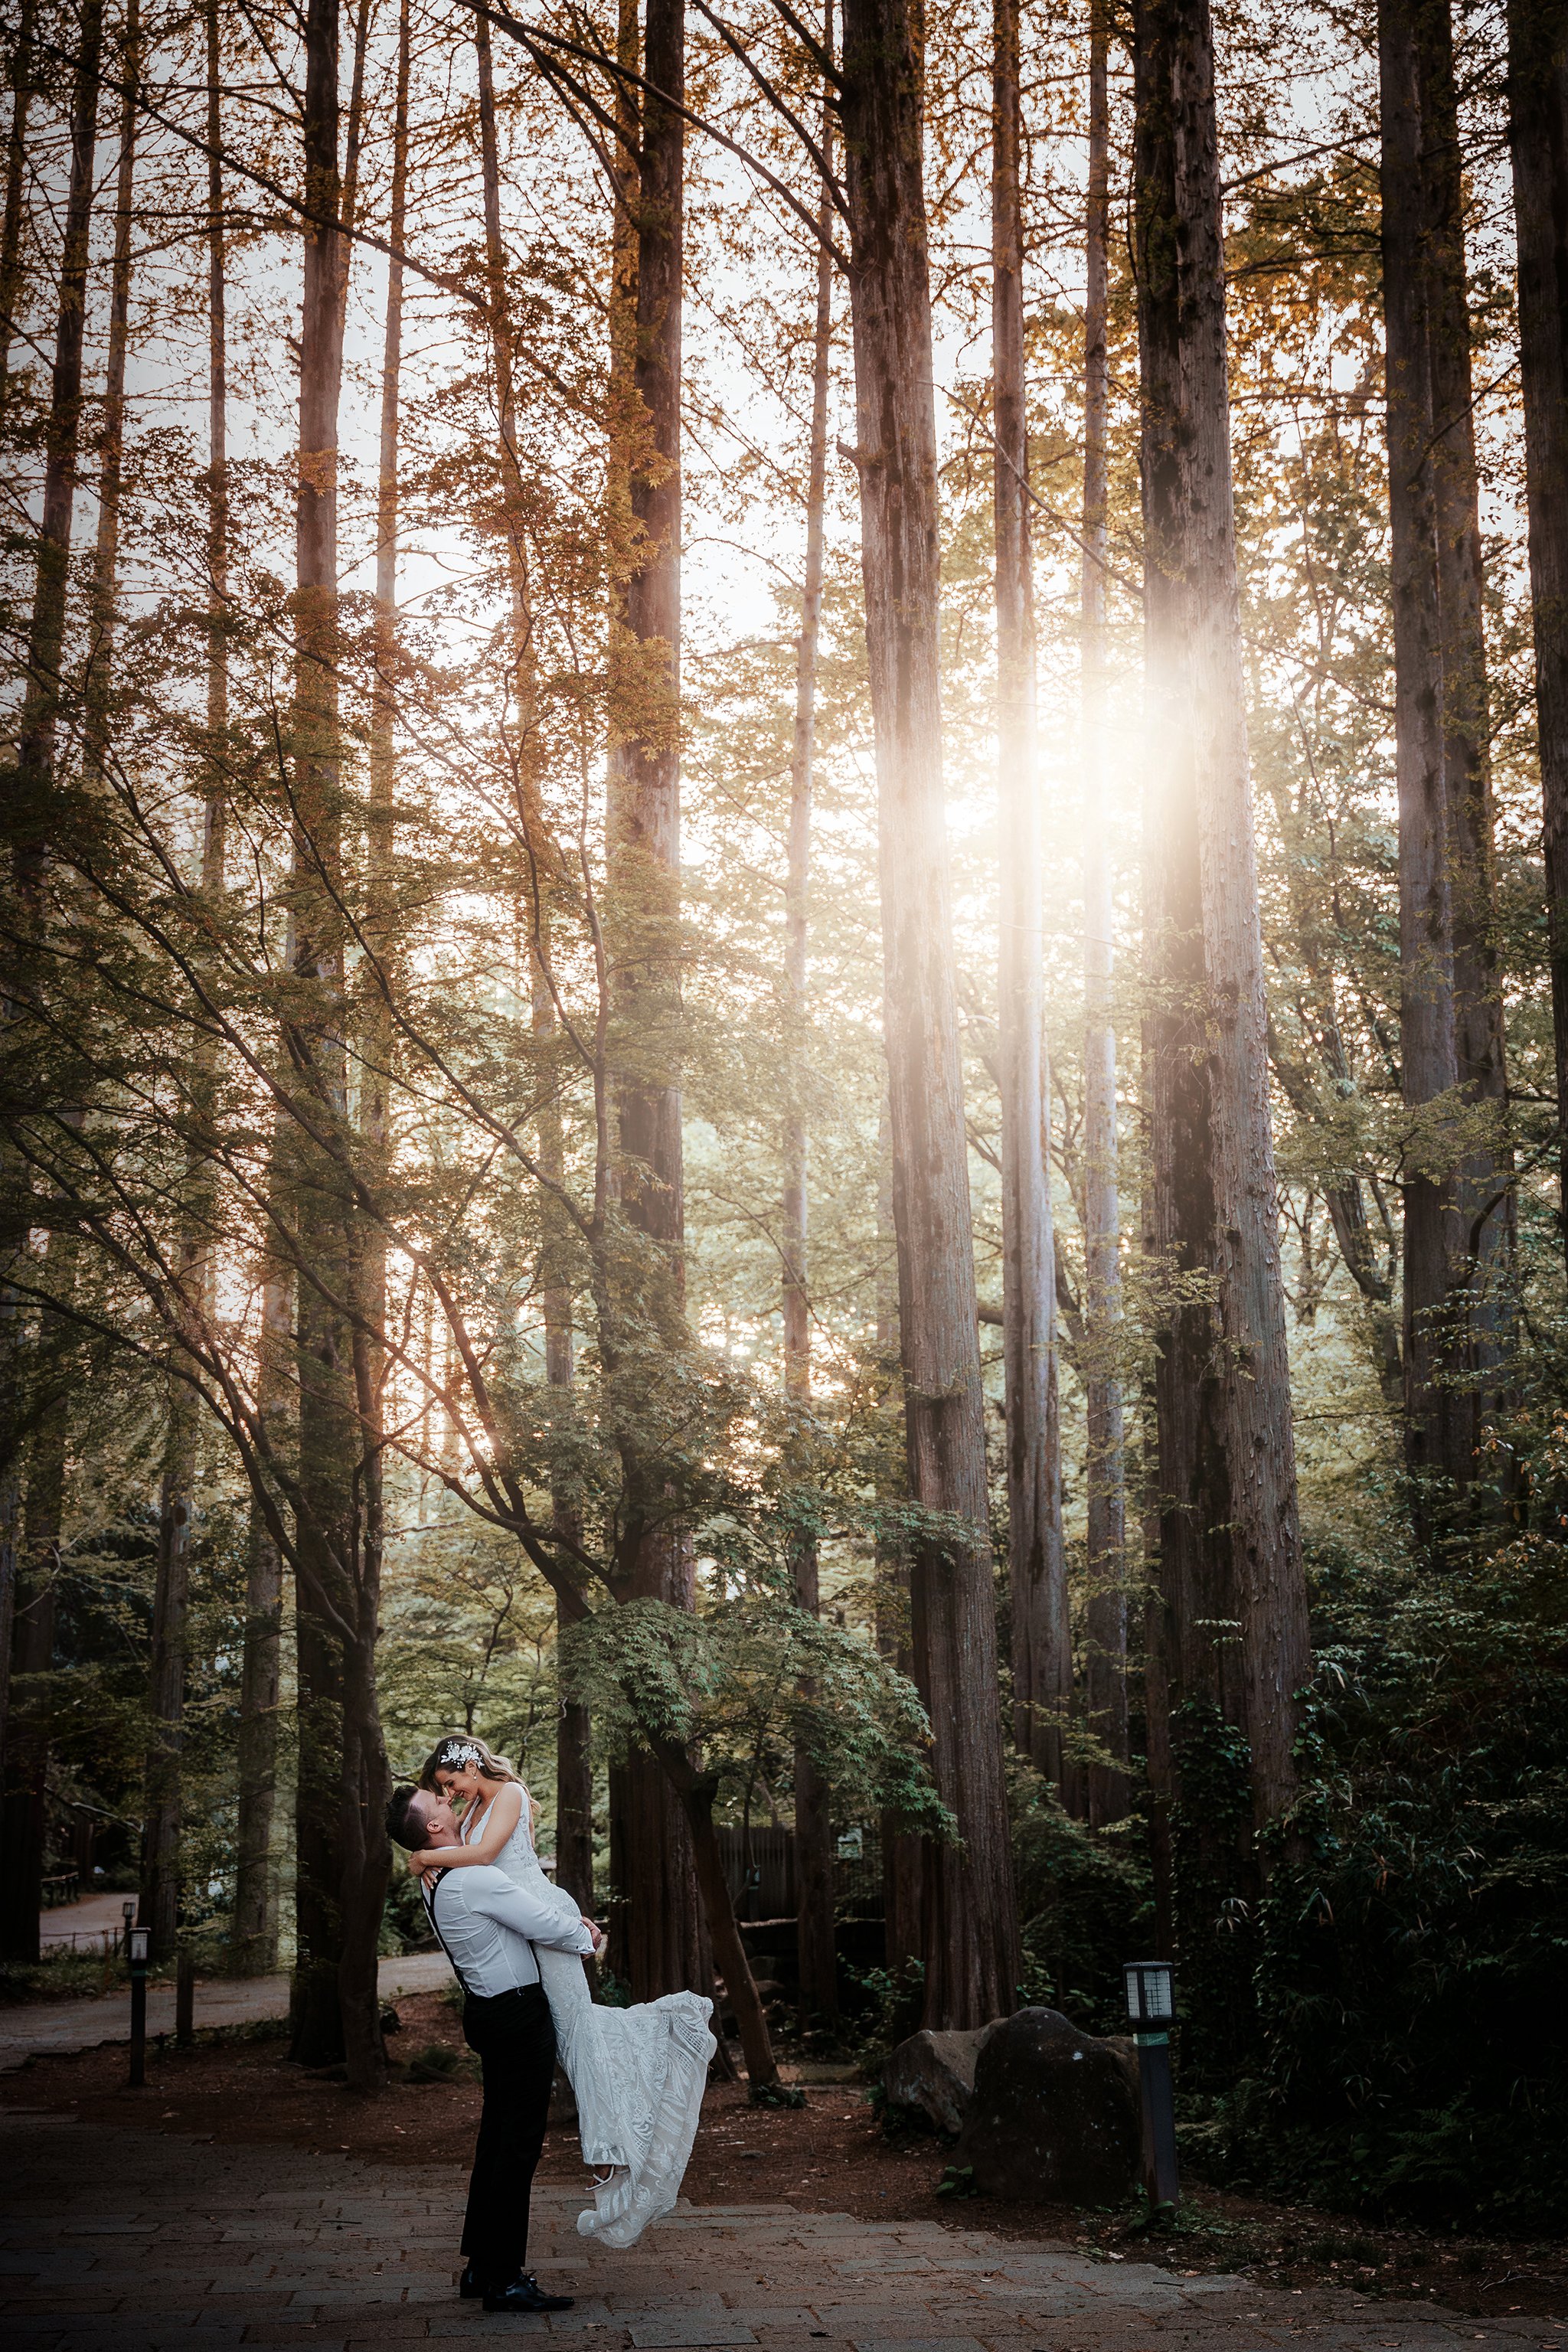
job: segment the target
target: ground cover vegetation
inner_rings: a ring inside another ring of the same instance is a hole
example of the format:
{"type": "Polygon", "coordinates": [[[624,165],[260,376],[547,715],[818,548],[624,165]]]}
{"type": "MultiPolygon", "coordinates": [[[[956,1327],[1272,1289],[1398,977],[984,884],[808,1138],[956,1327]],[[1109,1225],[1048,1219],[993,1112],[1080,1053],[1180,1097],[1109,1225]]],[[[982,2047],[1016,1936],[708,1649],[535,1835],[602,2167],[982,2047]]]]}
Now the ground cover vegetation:
{"type": "Polygon", "coordinates": [[[1563,1094],[1568,1086],[1568,52],[1549,0],[1300,2],[1267,23],[1186,0],[1066,7],[471,5],[471,0],[19,0],[8,26],[0,290],[5,866],[0,1094],[0,1965],[37,1990],[40,1901],[78,1884],[135,1887],[157,1963],[291,1975],[290,2055],[374,2094],[390,2080],[374,1962],[419,1927],[381,1828],[386,1793],[444,1728],[480,1730],[530,1780],[561,1882],[608,1914],[620,1997],[719,1982],[751,2096],[780,2098],[780,2047],[831,2051],[1045,2000],[1108,2031],[1135,1946],[1178,1962],[1184,2123],[1193,2160],[1229,2189],[1514,2233],[1563,2229],[1568,1523],[1563,1094]],[[788,1832],[798,1984],[759,1983],[742,1929],[764,1838],[788,1832]]]}

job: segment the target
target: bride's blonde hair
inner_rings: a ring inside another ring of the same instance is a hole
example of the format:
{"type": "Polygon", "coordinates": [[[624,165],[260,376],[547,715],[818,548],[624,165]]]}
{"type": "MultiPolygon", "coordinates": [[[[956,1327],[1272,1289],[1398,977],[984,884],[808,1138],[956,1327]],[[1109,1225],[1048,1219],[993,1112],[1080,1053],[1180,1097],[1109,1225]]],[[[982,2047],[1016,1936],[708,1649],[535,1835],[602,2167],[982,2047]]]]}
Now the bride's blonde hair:
{"type": "Polygon", "coordinates": [[[430,1792],[439,1792],[438,1770],[475,1769],[482,1780],[498,1783],[521,1782],[521,1777],[509,1760],[492,1750],[483,1739],[474,1733],[453,1733],[438,1741],[421,1770],[418,1786],[430,1792]]]}

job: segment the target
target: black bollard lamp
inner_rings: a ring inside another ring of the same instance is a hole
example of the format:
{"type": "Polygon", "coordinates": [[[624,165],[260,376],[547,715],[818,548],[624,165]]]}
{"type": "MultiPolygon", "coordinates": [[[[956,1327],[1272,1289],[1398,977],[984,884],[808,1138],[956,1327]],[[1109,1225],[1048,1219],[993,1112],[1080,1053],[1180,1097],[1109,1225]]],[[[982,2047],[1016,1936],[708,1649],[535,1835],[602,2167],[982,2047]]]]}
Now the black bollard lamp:
{"type": "Polygon", "coordinates": [[[1174,2207],[1179,2201],[1173,2084],[1170,2058],[1170,2032],[1175,2021],[1173,1966],[1167,1961],[1149,1960],[1124,1963],[1127,2013],[1138,2052],[1142,2107],[1143,2185],[1152,2208],[1174,2207]]]}
{"type": "Polygon", "coordinates": [[[145,2065],[147,1975],[149,1959],[150,1930],[144,1927],[130,1927],[127,1932],[128,1950],[131,1976],[131,2037],[130,2085],[134,2088],[143,2087],[145,2065]]]}

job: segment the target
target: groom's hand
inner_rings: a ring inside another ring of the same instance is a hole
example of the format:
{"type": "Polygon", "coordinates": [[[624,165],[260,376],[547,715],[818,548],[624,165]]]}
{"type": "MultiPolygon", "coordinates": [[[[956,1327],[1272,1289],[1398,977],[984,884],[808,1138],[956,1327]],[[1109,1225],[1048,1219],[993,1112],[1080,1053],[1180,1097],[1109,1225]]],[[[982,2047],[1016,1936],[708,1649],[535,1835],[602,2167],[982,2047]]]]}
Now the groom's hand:
{"type": "Polygon", "coordinates": [[[581,1915],[583,1925],[588,1928],[593,1941],[593,1954],[595,1959],[601,1958],[607,1948],[607,1937],[595,1921],[584,1915],[581,1915]]]}

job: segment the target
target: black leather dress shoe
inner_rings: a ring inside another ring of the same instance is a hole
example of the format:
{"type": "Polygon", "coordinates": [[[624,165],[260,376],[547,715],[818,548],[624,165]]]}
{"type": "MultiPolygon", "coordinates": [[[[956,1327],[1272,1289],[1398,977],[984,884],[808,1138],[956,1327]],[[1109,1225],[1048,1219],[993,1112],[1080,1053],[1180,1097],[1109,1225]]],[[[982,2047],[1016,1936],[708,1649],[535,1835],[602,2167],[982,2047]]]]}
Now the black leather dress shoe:
{"type": "Polygon", "coordinates": [[[480,2299],[486,2291],[475,2273],[473,2265],[470,2261],[465,2267],[459,2280],[458,2292],[462,2300],[480,2299]]]}
{"type": "Polygon", "coordinates": [[[521,2274],[502,2290],[483,2294],[483,2308],[488,2313],[537,2314],[562,2311],[573,2306],[574,2297],[551,2295],[541,2289],[532,2274],[521,2274]]]}

